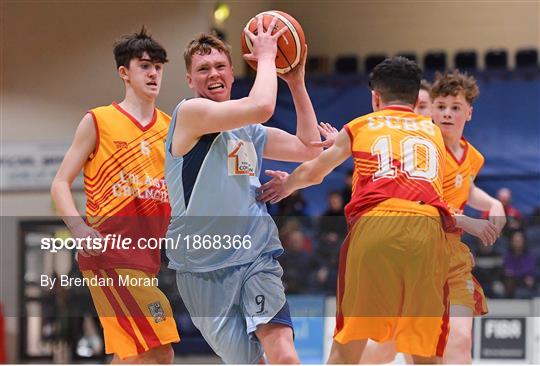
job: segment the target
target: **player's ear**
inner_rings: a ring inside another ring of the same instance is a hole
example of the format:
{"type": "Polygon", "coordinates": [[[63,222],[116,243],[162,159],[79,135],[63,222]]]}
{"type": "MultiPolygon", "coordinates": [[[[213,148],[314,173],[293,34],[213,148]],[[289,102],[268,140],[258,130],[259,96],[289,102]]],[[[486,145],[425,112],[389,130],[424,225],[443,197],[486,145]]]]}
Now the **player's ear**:
{"type": "Polygon", "coordinates": [[[192,88],[192,78],[189,72],[187,72],[186,75],[186,81],[187,83],[189,88],[192,88]]]}
{"type": "Polygon", "coordinates": [[[380,108],[380,95],[374,90],[371,91],[372,97],[372,105],[373,111],[378,111],[380,108]]]}
{"type": "Polygon", "coordinates": [[[118,71],[117,69],[119,75],[122,80],[127,81],[129,80],[128,72],[128,68],[122,65],[123,66],[118,67],[118,71]]]}
{"type": "Polygon", "coordinates": [[[468,123],[472,118],[473,107],[471,105],[468,112],[467,121],[468,123]]]}

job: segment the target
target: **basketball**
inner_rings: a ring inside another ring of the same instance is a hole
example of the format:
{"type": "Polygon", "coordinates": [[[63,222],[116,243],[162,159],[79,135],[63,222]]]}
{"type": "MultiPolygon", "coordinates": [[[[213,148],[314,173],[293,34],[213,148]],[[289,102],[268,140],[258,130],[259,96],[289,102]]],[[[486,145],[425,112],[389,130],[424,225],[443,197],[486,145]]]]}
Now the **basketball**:
{"type": "MultiPolygon", "coordinates": [[[[306,51],[305,42],[305,38],[303,30],[298,21],[288,14],[281,11],[274,10],[263,12],[259,14],[263,16],[263,26],[265,31],[274,17],[279,18],[276,24],[274,33],[284,27],[289,29],[279,39],[277,45],[277,51],[275,64],[277,72],[281,74],[287,73],[300,63],[301,58],[306,51]]],[[[243,31],[241,41],[243,54],[251,53],[253,47],[250,39],[243,31]]],[[[245,28],[256,34],[257,30],[257,23],[256,16],[250,19],[245,28]]],[[[255,71],[257,67],[256,61],[246,61],[255,71]]]]}

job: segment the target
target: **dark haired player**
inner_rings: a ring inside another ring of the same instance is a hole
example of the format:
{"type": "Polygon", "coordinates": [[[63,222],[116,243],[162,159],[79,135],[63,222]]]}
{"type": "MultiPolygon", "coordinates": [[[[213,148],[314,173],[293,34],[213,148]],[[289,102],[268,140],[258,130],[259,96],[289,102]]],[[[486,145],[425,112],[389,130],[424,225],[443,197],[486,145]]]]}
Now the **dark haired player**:
{"type": "Polygon", "coordinates": [[[71,145],[52,184],[51,193],[59,214],[75,238],[97,238],[111,234],[117,234],[133,240],[132,248],[99,250],[91,246],[78,251],[79,267],[88,283],[97,283],[89,288],[104,331],[106,353],[114,354],[112,363],[172,363],[173,357],[172,342],[179,342],[179,337],[168,300],[155,284],[160,265],[160,249],[142,248],[135,243],[141,238],[158,238],[164,236],[170,213],[167,191],[164,182],[164,152],[163,145],[170,122],[170,117],[155,107],[155,101],[160,89],[164,63],[168,62],[165,49],[147,34],[144,28],[139,32],[122,38],[114,45],[114,54],[119,75],[125,85],[125,95],[122,102],[92,109],[81,120],[71,145]],[[86,209],[86,223],[81,217],[75,206],[70,186],[82,169],[84,173],[84,182],[87,200],[86,209]],[[127,285],[122,279],[135,279],[139,286],[127,285]]]}
{"type": "Polygon", "coordinates": [[[401,57],[394,57],[381,62],[370,75],[373,113],[355,119],[347,124],[337,136],[334,145],[315,159],[301,165],[290,175],[284,172],[266,171],[273,179],[261,187],[263,201],[277,202],[297,189],[320,183],[325,176],[352,154],[354,161],[352,197],[345,210],[350,231],[340,252],[336,325],[329,363],[358,363],[368,338],[380,342],[395,340],[397,351],[412,354],[415,362],[435,362],[443,355],[448,329],[448,303],[446,282],[449,262],[443,229],[452,227],[454,223],[446,205],[442,200],[442,185],[445,149],[441,132],[430,119],[413,113],[420,86],[421,72],[415,63],[401,57]]]}

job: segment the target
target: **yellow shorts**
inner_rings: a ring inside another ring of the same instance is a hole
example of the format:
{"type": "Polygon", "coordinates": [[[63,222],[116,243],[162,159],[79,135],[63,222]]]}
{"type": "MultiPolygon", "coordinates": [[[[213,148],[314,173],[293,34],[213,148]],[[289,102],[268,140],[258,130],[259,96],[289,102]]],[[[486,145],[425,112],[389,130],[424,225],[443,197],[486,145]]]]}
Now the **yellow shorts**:
{"type": "Polygon", "coordinates": [[[103,327],[106,353],[115,354],[122,359],[138,355],[152,349],[180,340],[169,301],[156,285],[157,281],[155,277],[139,270],[129,269],[109,269],[105,270],[83,271],[83,275],[90,290],[93,301],[103,327]]]}
{"type": "Polygon", "coordinates": [[[335,341],[342,344],[355,340],[370,339],[380,342],[395,340],[397,351],[427,357],[442,356],[446,343],[448,332],[448,289],[446,284],[449,264],[449,254],[438,211],[434,207],[397,199],[388,199],[364,215],[353,225],[340,253],[335,341]]]}
{"type": "Polygon", "coordinates": [[[448,238],[451,255],[450,260],[450,266],[448,282],[449,288],[449,297],[451,305],[462,305],[471,308],[476,316],[483,315],[488,312],[487,304],[483,290],[481,286],[472,274],[473,262],[472,255],[468,246],[460,241],[460,237],[455,234],[449,234],[448,238]]]}

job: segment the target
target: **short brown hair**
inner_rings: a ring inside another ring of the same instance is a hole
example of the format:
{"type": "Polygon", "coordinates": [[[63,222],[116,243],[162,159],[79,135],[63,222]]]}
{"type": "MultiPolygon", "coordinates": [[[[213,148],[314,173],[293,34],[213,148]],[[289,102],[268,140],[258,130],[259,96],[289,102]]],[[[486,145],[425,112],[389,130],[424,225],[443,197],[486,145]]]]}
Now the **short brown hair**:
{"type": "Polygon", "coordinates": [[[207,55],[211,53],[213,48],[220,52],[225,53],[228,59],[230,64],[232,65],[231,54],[231,50],[230,46],[225,43],[221,40],[215,36],[210,34],[201,33],[192,40],[187,46],[184,51],[184,58],[187,72],[191,67],[192,57],[194,54],[207,55]]]}
{"type": "Polygon", "coordinates": [[[422,79],[420,85],[420,90],[424,90],[430,93],[431,89],[431,85],[426,79],[422,79]]]}
{"type": "Polygon", "coordinates": [[[432,100],[440,96],[445,97],[451,95],[456,97],[459,93],[463,93],[466,100],[471,105],[480,94],[478,86],[474,77],[470,76],[466,73],[460,73],[458,69],[451,72],[447,72],[443,74],[439,73],[436,74],[436,79],[431,89],[430,93],[432,100]]]}

